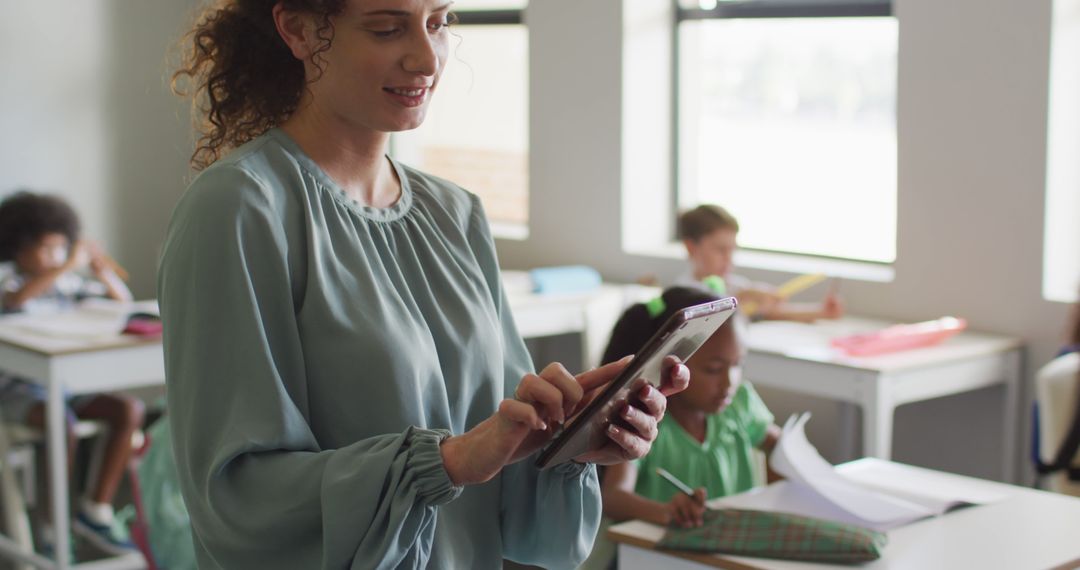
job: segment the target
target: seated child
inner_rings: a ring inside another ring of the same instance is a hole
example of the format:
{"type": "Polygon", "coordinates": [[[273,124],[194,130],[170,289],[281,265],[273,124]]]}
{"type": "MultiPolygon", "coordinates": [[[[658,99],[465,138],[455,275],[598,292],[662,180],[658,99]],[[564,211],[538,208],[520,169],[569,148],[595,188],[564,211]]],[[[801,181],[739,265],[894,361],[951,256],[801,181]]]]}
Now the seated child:
{"type": "MultiPolygon", "coordinates": [[[[659,425],[659,433],[648,455],[636,462],[607,466],[601,481],[604,514],[613,519],[640,519],[663,525],[699,526],[702,522],[705,500],[746,491],[761,483],[755,449],[770,453],[781,433],[770,412],[749,383],[741,379],[740,365],[744,352],[737,337],[733,319],[729,319],[686,363],[691,373],[690,386],[684,391],[668,398],[667,413],[659,425]],[[655,472],[659,466],[696,490],[694,498],[687,497],[655,472]]],[[[674,312],[692,305],[712,301],[718,297],[697,289],[677,287],[663,291],[661,301],[631,306],[616,324],[603,359],[608,362],[636,352],[674,312]]],[[[769,469],[769,481],[777,478],[769,469]]]]}
{"type": "MultiPolygon", "coordinates": [[[[85,297],[104,296],[118,300],[131,300],[131,294],[114,270],[111,262],[97,246],[78,240],[79,221],[71,207],[59,197],[19,191],[0,202],[0,290],[3,312],[53,312],[69,307],[85,297]],[[97,279],[86,279],[76,272],[88,266],[97,279]]],[[[98,420],[108,424],[108,445],[99,477],[79,506],[72,529],[109,554],[122,554],[134,550],[132,543],[119,538],[113,528],[113,499],[129,457],[133,432],[142,426],[143,406],[139,400],[120,395],[97,394],[68,398],[69,473],[75,450],[74,418],[98,420]]],[[[22,424],[41,429],[45,426],[45,387],[0,373],[0,413],[4,422],[22,424]]],[[[54,539],[50,525],[46,525],[43,536],[48,551],[54,539]]]]}
{"type": "Polygon", "coordinates": [[[1080,303],[1073,305],[1070,336],[1056,358],[1041,368],[1036,376],[1036,400],[1033,450],[1037,471],[1044,477],[1045,489],[1080,497],[1080,303]]]}
{"type": "Polygon", "coordinates": [[[678,234],[686,248],[692,271],[678,280],[675,285],[704,288],[722,296],[734,295],[742,307],[752,303],[757,306],[755,313],[746,316],[770,320],[788,320],[808,322],[823,318],[829,319],[838,318],[843,315],[843,306],[833,293],[829,293],[820,306],[798,306],[792,303],[788,303],[765,286],[754,284],[744,277],[732,273],[734,252],[737,248],[738,221],[726,209],[715,205],[702,205],[681,214],[678,221],[678,234]],[[710,279],[713,275],[723,279],[725,290],[716,290],[710,286],[714,281],[710,279]]]}

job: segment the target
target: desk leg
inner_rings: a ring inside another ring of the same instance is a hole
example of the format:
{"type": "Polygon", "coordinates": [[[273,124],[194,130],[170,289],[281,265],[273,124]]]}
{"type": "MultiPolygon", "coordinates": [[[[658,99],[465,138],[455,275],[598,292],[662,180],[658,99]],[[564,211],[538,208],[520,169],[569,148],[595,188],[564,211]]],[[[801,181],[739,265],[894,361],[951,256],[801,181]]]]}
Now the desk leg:
{"type": "Polygon", "coordinates": [[[1002,473],[1003,481],[1011,484],[1016,482],[1016,443],[1019,433],[1017,422],[1019,402],[1019,393],[1021,378],[1021,359],[1019,350],[1014,350],[1004,355],[1005,364],[1003,427],[1003,439],[1002,443],[1003,457],[1003,469],[1002,473]]]}
{"type": "Polygon", "coordinates": [[[889,388],[889,378],[885,376],[866,375],[861,380],[862,392],[863,424],[863,439],[864,455],[871,457],[877,457],[883,459],[890,459],[893,430],[894,405],[889,388]]]}
{"type": "Polygon", "coordinates": [[[46,403],[47,421],[47,442],[49,482],[51,498],[51,516],[56,540],[55,545],[56,567],[63,570],[69,568],[71,563],[69,548],[70,537],[69,532],[70,521],[68,513],[68,477],[65,406],[62,387],[59,382],[48,382],[48,398],[46,403]]]}

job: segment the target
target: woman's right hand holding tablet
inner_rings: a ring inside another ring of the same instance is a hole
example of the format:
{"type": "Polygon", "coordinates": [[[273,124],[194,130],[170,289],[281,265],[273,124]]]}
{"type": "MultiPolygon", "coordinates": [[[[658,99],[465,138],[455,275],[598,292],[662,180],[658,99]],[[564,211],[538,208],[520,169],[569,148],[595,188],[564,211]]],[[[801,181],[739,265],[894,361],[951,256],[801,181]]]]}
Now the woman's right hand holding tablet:
{"type": "Polygon", "coordinates": [[[609,383],[628,363],[630,359],[625,359],[588,371],[577,376],[572,375],[559,363],[550,364],[538,374],[528,374],[521,380],[512,399],[503,400],[495,414],[464,434],[444,440],[441,447],[445,467],[452,482],[457,485],[482,483],[492,478],[505,466],[527,457],[548,442],[556,431],[557,427],[574,413],[589,387],[609,383]]]}
{"type": "MultiPolygon", "coordinates": [[[[504,467],[531,455],[550,441],[560,424],[575,414],[630,363],[631,356],[573,377],[560,363],[553,363],[538,374],[526,375],[516,389],[513,398],[502,401],[496,413],[464,434],[443,440],[441,447],[445,468],[454,485],[476,484],[490,480],[504,467]]],[[[635,459],[646,454],[656,435],[656,427],[666,410],[666,396],[684,390],[689,382],[689,370],[674,357],[668,357],[663,368],[663,382],[660,389],[650,388],[646,396],[638,395],[642,403],[627,419],[634,430],[622,430],[613,444],[586,455],[588,460],[605,463],[635,459]],[[614,452],[607,448],[619,448],[614,452]]]]}

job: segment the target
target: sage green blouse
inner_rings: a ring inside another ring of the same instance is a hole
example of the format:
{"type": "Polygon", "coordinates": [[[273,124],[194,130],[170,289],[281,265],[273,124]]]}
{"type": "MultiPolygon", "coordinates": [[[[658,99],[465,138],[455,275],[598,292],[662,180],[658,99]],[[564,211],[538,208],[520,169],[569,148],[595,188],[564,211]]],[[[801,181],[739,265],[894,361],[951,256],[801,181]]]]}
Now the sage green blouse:
{"type": "Polygon", "coordinates": [[[478,198],[453,184],[392,161],[403,191],[396,205],[382,209],[365,207],[350,199],[284,132],[274,129],[218,161],[198,176],[179,203],[169,227],[159,275],[169,406],[180,483],[191,518],[201,568],[500,568],[502,558],[553,568],[573,568],[590,550],[602,511],[595,469],[572,464],[538,472],[530,458],[508,467],[489,483],[462,488],[453,486],[443,466],[438,443],[450,434],[461,434],[491,415],[532,366],[508,308],[487,223],[478,198]]]}

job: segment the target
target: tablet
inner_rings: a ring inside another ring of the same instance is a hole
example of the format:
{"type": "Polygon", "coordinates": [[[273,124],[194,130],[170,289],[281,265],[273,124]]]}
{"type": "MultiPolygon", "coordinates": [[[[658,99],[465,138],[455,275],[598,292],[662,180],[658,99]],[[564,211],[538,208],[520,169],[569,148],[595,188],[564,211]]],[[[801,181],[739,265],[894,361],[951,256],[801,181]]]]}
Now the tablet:
{"type": "Polygon", "coordinates": [[[734,313],[737,301],[732,297],[685,308],[675,313],[645,345],[621,373],[584,409],[568,421],[554,439],[539,455],[535,465],[541,468],[547,468],[566,462],[583,453],[601,447],[608,439],[606,432],[609,423],[624,423],[617,414],[628,401],[631,394],[647,382],[656,387],[660,387],[662,360],[669,355],[674,355],[684,362],[734,313]]]}

